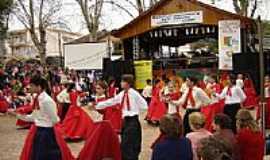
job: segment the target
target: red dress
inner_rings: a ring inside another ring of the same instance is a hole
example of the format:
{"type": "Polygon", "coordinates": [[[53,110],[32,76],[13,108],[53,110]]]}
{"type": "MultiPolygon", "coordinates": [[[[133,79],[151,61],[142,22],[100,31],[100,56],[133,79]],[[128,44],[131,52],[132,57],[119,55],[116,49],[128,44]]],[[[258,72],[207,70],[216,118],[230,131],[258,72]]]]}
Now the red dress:
{"type": "MultiPolygon", "coordinates": [[[[118,133],[120,133],[122,126],[122,111],[120,105],[121,104],[118,104],[110,107],[108,107],[104,109],[98,110],[99,113],[103,114],[103,120],[108,120],[111,124],[114,130],[118,133]]],[[[99,102],[105,101],[108,98],[102,97],[104,98],[100,98],[96,99],[97,104],[99,102]]]]}
{"type": "MultiPolygon", "coordinates": [[[[216,114],[221,113],[223,112],[224,102],[224,100],[220,100],[216,102],[204,107],[202,107],[201,111],[204,115],[206,119],[205,125],[205,129],[207,129],[207,130],[212,132],[213,131],[212,122],[216,114]]],[[[211,87],[211,91],[212,90],[216,93],[221,93],[222,89],[221,91],[221,85],[217,84],[213,84],[211,87]]]]}
{"type": "Polygon", "coordinates": [[[255,133],[250,130],[251,129],[245,128],[238,131],[237,137],[238,145],[240,153],[240,160],[263,160],[264,154],[264,147],[265,141],[261,132],[257,132],[255,133]]]}
{"type": "Polygon", "coordinates": [[[90,117],[81,107],[77,106],[77,98],[79,97],[79,93],[75,91],[73,91],[69,93],[70,95],[70,100],[71,104],[68,111],[62,124],[62,126],[64,133],[65,137],[71,139],[71,140],[78,139],[86,139],[88,134],[92,129],[94,121],[93,123],[93,121],[90,117]]]}
{"type": "MultiPolygon", "coordinates": [[[[29,102],[28,104],[22,106],[17,109],[16,108],[16,112],[22,115],[24,115],[31,114],[33,110],[33,104],[32,106],[29,102]]],[[[33,123],[32,122],[28,122],[18,119],[16,123],[16,126],[24,127],[26,128],[30,127],[33,123]]]]}
{"type": "MultiPolygon", "coordinates": [[[[57,143],[59,146],[61,153],[62,160],[75,160],[75,159],[72,154],[62,136],[61,127],[60,129],[59,125],[55,125],[57,126],[54,126],[54,130],[55,136],[57,143]]],[[[20,160],[29,160],[31,159],[32,151],[32,147],[34,139],[37,129],[38,128],[34,125],[32,125],[31,129],[30,129],[25,141],[25,143],[22,152],[20,156],[20,160]]]]}
{"type": "Polygon", "coordinates": [[[0,113],[6,113],[8,110],[9,104],[6,99],[5,97],[1,96],[0,99],[0,113]]]}
{"type": "Polygon", "coordinates": [[[103,121],[99,122],[96,122],[93,130],[86,141],[85,144],[78,157],[78,160],[101,160],[104,158],[111,158],[114,160],[121,160],[121,152],[119,139],[117,135],[114,131],[111,125],[108,121],[103,121]]]}
{"type": "Polygon", "coordinates": [[[167,112],[167,108],[165,103],[161,101],[160,97],[159,93],[160,95],[161,88],[157,86],[155,86],[152,93],[152,96],[150,104],[148,108],[148,112],[146,118],[146,120],[155,121],[159,121],[167,112]]]}
{"type": "Polygon", "coordinates": [[[250,108],[257,107],[258,105],[258,100],[260,99],[258,99],[256,91],[251,80],[245,80],[244,83],[244,91],[247,97],[243,104],[244,107],[246,108],[250,108]]]}

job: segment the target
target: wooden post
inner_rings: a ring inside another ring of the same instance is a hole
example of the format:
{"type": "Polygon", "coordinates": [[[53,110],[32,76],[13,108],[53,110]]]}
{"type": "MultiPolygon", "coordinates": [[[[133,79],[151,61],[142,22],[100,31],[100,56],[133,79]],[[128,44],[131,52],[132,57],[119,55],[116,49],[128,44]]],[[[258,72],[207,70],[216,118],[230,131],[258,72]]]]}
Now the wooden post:
{"type": "Polygon", "coordinates": [[[261,125],[263,134],[265,137],[265,104],[266,106],[265,101],[264,84],[264,62],[263,45],[263,27],[261,19],[261,17],[259,17],[258,20],[258,26],[259,44],[259,56],[260,74],[260,97],[261,117],[261,125]]]}

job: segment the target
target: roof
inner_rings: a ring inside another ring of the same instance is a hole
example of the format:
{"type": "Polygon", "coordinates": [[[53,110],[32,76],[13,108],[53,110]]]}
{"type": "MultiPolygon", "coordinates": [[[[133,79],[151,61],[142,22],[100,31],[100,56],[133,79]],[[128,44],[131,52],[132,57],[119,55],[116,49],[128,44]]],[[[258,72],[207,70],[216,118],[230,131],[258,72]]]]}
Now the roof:
{"type": "Polygon", "coordinates": [[[241,22],[241,28],[245,28],[249,25],[253,25],[255,21],[249,18],[220,9],[207,4],[205,4],[196,0],[160,0],[159,2],[149,9],[142,13],[137,17],[133,20],[119,29],[114,31],[112,34],[117,37],[123,39],[131,37],[148,31],[152,29],[151,24],[151,16],[154,15],[171,14],[179,12],[195,11],[202,10],[205,12],[212,13],[207,15],[207,16],[206,18],[204,14],[204,20],[207,18],[209,19],[209,22],[205,22],[203,23],[210,24],[218,24],[218,20],[235,19],[239,19],[241,22]],[[132,30],[130,34],[127,33],[128,30],[132,30]],[[136,28],[137,26],[137,29],[133,29],[136,28]]]}
{"type": "Polygon", "coordinates": [[[85,35],[79,38],[65,44],[73,44],[86,43],[97,42],[101,42],[106,41],[109,36],[110,36],[112,41],[117,41],[117,39],[115,37],[111,36],[111,32],[110,32],[106,30],[101,30],[103,31],[99,31],[98,34],[97,41],[94,41],[90,35],[90,34],[85,35]]]}
{"type": "MultiPolygon", "coordinates": [[[[47,30],[53,32],[59,32],[72,35],[77,36],[81,36],[81,34],[79,33],[71,32],[61,29],[52,28],[48,28],[47,30]]],[[[30,29],[16,29],[18,30],[13,30],[9,31],[9,34],[22,34],[28,31],[30,29]]],[[[38,29],[37,27],[36,30],[38,29]]]]}

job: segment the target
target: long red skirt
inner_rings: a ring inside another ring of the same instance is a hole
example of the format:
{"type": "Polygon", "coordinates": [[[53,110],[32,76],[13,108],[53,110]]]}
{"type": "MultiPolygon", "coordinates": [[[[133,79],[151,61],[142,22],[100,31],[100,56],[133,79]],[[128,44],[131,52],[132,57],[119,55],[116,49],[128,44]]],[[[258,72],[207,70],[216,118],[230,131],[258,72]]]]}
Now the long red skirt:
{"type": "Polygon", "coordinates": [[[101,160],[104,158],[111,158],[114,160],[121,160],[121,152],[119,139],[117,135],[114,131],[111,125],[108,121],[100,121],[102,122],[97,122],[94,126],[94,128],[86,141],[84,146],[79,155],[78,160],[101,160]]]}
{"type": "Polygon", "coordinates": [[[211,132],[213,131],[212,123],[214,118],[216,114],[221,113],[223,112],[224,104],[224,102],[222,101],[215,103],[202,108],[201,111],[204,115],[206,119],[205,128],[206,129],[211,132]]]}
{"type": "Polygon", "coordinates": [[[156,97],[152,97],[148,110],[148,112],[146,118],[148,120],[154,121],[158,121],[167,113],[167,109],[166,104],[162,102],[156,97]]]}
{"type": "Polygon", "coordinates": [[[104,111],[103,120],[108,120],[111,124],[114,130],[118,133],[121,131],[122,125],[122,112],[120,108],[120,105],[116,105],[118,106],[113,106],[105,109],[104,111]]]}
{"type": "Polygon", "coordinates": [[[0,113],[6,113],[8,110],[9,105],[7,101],[3,99],[1,100],[0,101],[0,113]]]}
{"type": "MultiPolygon", "coordinates": [[[[75,160],[75,159],[72,154],[62,136],[61,127],[60,129],[59,125],[57,125],[54,127],[54,131],[56,138],[56,140],[59,146],[61,153],[62,160],[75,160]]],[[[38,128],[34,125],[32,125],[31,129],[30,129],[25,141],[25,143],[22,152],[20,156],[20,160],[30,160],[31,158],[32,152],[32,148],[34,139],[37,129],[38,128]]]]}
{"type": "Polygon", "coordinates": [[[243,104],[244,107],[248,109],[253,108],[258,106],[258,98],[255,91],[251,89],[245,89],[245,93],[247,98],[246,99],[243,104]]]}
{"type": "Polygon", "coordinates": [[[71,105],[68,111],[62,124],[62,127],[64,132],[65,138],[72,139],[70,140],[82,139],[86,139],[88,134],[88,132],[90,132],[92,128],[94,123],[93,121],[87,113],[81,108],[77,106],[73,106],[71,105]]]}
{"type": "MultiPolygon", "coordinates": [[[[22,106],[17,109],[16,112],[23,115],[31,114],[33,110],[33,106],[29,104],[22,106]]],[[[16,122],[16,126],[24,127],[26,128],[27,126],[27,128],[31,126],[32,124],[32,122],[28,122],[18,119],[16,122]]]]}

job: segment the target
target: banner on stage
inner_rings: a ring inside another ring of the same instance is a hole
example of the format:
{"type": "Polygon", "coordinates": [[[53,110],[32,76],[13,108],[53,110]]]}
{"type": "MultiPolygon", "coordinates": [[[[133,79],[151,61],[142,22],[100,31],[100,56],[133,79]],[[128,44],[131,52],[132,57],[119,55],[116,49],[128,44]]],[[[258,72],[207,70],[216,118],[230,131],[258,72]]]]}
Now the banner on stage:
{"type": "Polygon", "coordinates": [[[135,75],[136,79],[135,83],[136,89],[143,89],[146,85],[146,80],[148,79],[152,80],[152,61],[134,61],[135,71],[135,75]]]}
{"type": "Polygon", "coordinates": [[[151,26],[154,27],[169,25],[189,24],[194,23],[202,23],[203,21],[203,11],[193,11],[189,12],[185,12],[172,14],[164,15],[153,15],[151,18],[151,26]]]}
{"type": "Polygon", "coordinates": [[[219,69],[222,70],[233,70],[233,57],[232,59],[233,54],[242,52],[241,51],[241,29],[240,24],[241,26],[240,20],[221,20],[223,21],[219,21],[219,69]]]}

